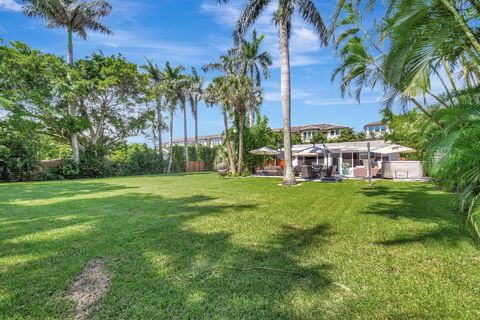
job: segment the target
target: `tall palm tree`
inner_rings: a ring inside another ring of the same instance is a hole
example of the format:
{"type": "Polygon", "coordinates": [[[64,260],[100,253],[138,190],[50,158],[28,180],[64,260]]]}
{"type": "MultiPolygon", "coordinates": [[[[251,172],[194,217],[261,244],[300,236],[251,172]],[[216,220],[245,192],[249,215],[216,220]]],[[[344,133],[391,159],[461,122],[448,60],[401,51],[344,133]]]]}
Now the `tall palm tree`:
{"type": "Polygon", "coordinates": [[[155,97],[156,107],[156,135],[158,135],[158,143],[157,148],[161,155],[163,151],[163,146],[162,135],[164,128],[163,113],[163,107],[162,102],[163,96],[161,88],[161,82],[165,79],[163,71],[159,68],[157,64],[153,63],[151,60],[147,60],[147,64],[142,67],[145,69],[153,83],[153,88],[155,97]]]}
{"type": "Polygon", "coordinates": [[[172,163],[173,159],[173,128],[174,122],[173,120],[176,109],[179,103],[182,96],[181,93],[182,89],[185,85],[184,81],[185,77],[182,73],[185,67],[182,66],[172,67],[168,61],[163,72],[164,76],[161,87],[164,92],[168,107],[169,111],[169,119],[170,123],[169,128],[170,141],[169,148],[169,158],[168,162],[167,173],[171,172],[172,163]]]}
{"type": "MultiPolygon", "coordinates": [[[[258,36],[256,30],[253,29],[251,41],[243,37],[240,40],[239,45],[229,51],[232,55],[239,71],[244,75],[249,76],[252,80],[255,86],[259,88],[261,87],[261,78],[267,79],[270,75],[268,68],[272,65],[272,59],[268,51],[261,51],[261,45],[265,37],[264,35],[258,36]]],[[[249,126],[254,127],[255,115],[258,110],[259,105],[251,104],[248,111],[249,119],[249,126]]]]}
{"type": "MultiPolygon", "coordinates": [[[[26,15],[32,17],[39,17],[48,21],[47,28],[66,28],[68,37],[67,46],[67,64],[73,66],[73,42],[72,37],[74,33],[84,40],[87,40],[87,30],[91,30],[107,34],[111,34],[111,30],[107,27],[99,22],[100,19],[110,14],[112,7],[106,0],[92,0],[88,1],[70,0],[24,0],[25,4],[24,10],[26,15]]],[[[71,136],[71,144],[74,162],[79,163],[80,147],[78,141],[78,133],[72,131],[71,136]]],[[[75,106],[71,101],[68,105],[68,112],[71,116],[75,116],[75,106]]]]}
{"type": "Polygon", "coordinates": [[[198,106],[199,102],[202,98],[203,94],[203,79],[198,73],[194,67],[192,67],[192,73],[190,77],[191,79],[189,91],[189,98],[191,107],[191,111],[194,118],[195,132],[195,155],[198,160],[198,150],[199,146],[198,137],[198,106]]]}
{"type": "Polygon", "coordinates": [[[187,115],[187,101],[189,98],[191,82],[190,76],[180,74],[177,84],[178,84],[177,88],[177,93],[180,103],[180,107],[183,112],[183,117],[184,139],[184,147],[185,171],[186,171],[188,164],[189,157],[188,156],[188,144],[187,115]]]}
{"type": "MultiPolygon", "coordinates": [[[[238,132],[239,136],[238,143],[238,159],[236,171],[241,174],[243,170],[244,148],[244,129],[246,120],[245,118],[247,110],[248,101],[252,98],[253,95],[261,95],[261,93],[254,91],[255,89],[250,78],[242,75],[237,75],[233,74],[215,78],[212,84],[209,88],[209,94],[214,96],[213,100],[223,105],[224,111],[224,121],[226,119],[225,115],[227,110],[238,115],[238,132]]],[[[225,121],[226,131],[228,128],[228,123],[225,121]]],[[[231,156],[229,153],[229,159],[231,156]]]]}
{"type": "MultiPolygon", "coordinates": [[[[292,185],[296,184],[292,163],[291,126],[291,103],[290,70],[289,43],[292,27],[293,17],[294,13],[298,13],[304,20],[312,26],[324,45],[327,39],[327,30],[322,18],[313,1],[314,0],[278,0],[278,4],[273,15],[273,20],[278,28],[279,39],[281,77],[281,87],[282,109],[284,128],[284,148],[285,170],[283,184],[288,185],[292,185]]],[[[247,4],[237,23],[236,29],[234,33],[234,39],[238,42],[250,27],[254,23],[274,0],[248,0],[247,4]]],[[[219,3],[226,3],[230,0],[218,0],[219,3]]]]}
{"type": "Polygon", "coordinates": [[[225,99],[226,95],[225,89],[227,88],[225,84],[226,76],[214,78],[205,91],[204,100],[207,106],[220,105],[224,124],[225,142],[229,164],[230,172],[233,174],[237,174],[236,165],[230,135],[230,130],[228,122],[228,113],[231,111],[229,102],[225,99]]]}
{"type": "Polygon", "coordinates": [[[227,155],[229,160],[230,170],[231,174],[236,174],[237,170],[236,163],[231,140],[228,122],[228,115],[234,111],[227,97],[228,92],[226,82],[227,77],[238,73],[238,68],[230,52],[226,55],[222,55],[217,62],[207,64],[202,67],[204,72],[208,72],[212,70],[216,70],[222,72],[224,76],[214,78],[212,82],[208,87],[206,91],[206,95],[205,99],[208,105],[220,105],[224,122],[225,136],[225,142],[227,149],[227,155]]]}

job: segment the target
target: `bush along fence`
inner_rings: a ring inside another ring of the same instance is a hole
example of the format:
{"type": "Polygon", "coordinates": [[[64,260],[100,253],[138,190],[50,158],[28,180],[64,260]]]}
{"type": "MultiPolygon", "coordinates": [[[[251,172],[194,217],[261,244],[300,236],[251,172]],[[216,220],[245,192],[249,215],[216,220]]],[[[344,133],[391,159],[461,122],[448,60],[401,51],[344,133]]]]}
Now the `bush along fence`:
{"type": "MultiPolygon", "coordinates": [[[[13,159],[0,159],[0,181],[6,182],[52,180],[122,176],[153,174],[165,174],[168,163],[168,155],[160,155],[157,150],[151,148],[144,144],[130,144],[118,149],[106,156],[99,156],[89,152],[82,154],[79,165],[75,164],[71,159],[60,159],[46,160],[32,159],[28,167],[24,165],[20,156],[13,159]]],[[[214,171],[218,148],[209,148],[199,145],[199,152],[196,156],[194,146],[189,146],[189,159],[188,168],[185,164],[183,146],[173,146],[172,172],[186,172],[209,171],[214,171]]]]}

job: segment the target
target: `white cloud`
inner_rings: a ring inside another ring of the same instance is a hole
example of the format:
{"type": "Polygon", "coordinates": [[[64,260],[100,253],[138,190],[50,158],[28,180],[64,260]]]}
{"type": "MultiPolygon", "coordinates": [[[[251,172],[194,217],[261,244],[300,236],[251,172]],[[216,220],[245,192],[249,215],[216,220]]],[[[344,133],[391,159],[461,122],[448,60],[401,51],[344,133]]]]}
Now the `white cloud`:
{"type": "MultiPolygon", "coordinates": [[[[326,98],[324,99],[318,98],[314,99],[308,99],[304,101],[305,104],[315,106],[325,106],[340,105],[349,106],[354,105],[358,105],[358,103],[355,99],[349,98],[344,99],[342,98],[326,98]]],[[[374,104],[379,103],[381,98],[377,97],[371,97],[373,98],[369,98],[361,99],[360,105],[361,104],[374,104]]]]}
{"type": "Polygon", "coordinates": [[[213,14],[216,22],[220,24],[230,26],[234,26],[241,12],[239,8],[231,4],[216,4],[208,2],[204,2],[200,7],[201,11],[205,13],[209,13],[213,14]]]}
{"type": "Polygon", "coordinates": [[[292,51],[297,52],[307,52],[318,51],[320,48],[320,41],[317,35],[311,30],[305,27],[300,27],[293,30],[292,40],[291,41],[291,45],[292,51]]]}
{"type": "Polygon", "coordinates": [[[18,12],[22,11],[23,7],[19,4],[13,0],[0,0],[0,10],[9,11],[13,11],[18,12]]]}
{"type": "MultiPolygon", "coordinates": [[[[311,91],[303,89],[296,88],[292,88],[291,99],[294,100],[300,100],[304,99],[311,98],[311,99],[315,97],[315,93],[311,91]]],[[[265,93],[264,96],[265,100],[269,102],[280,102],[281,100],[281,94],[279,90],[274,90],[276,91],[270,91],[265,93]]]]}
{"type": "MultiPolygon", "coordinates": [[[[324,59],[318,57],[321,47],[319,39],[303,20],[299,17],[295,17],[293,25],[292,36],[290,42],[291,62],[291,66],[306,66],[320,64],[324,63],[324,59]]],[[[259,34],[265,35],[263,46],[272,56],[273,60],[273,68],[279,68],[279,58],[278,35],[277,30],[272,20],[272,16],[276,8],[277,4],[273,1],[272,4],[265,9],[264,13],[260,16],[252,27],[252,29],[256,29],[259,34]]],[[[233,31],[233,29],[243,9],[245,2],[231,2],[227,4],[213,4],[210,2],[204,2],[200,8],[201,12],[213,15],[215,20],[219,25],[227,27],[233,31]]],[[[224,49],[223,48],[217,47],[219,49],[224,49]]]]}
{"type": "Polygon", "coordinates": [[[174,58],[178,60],[184,60],[181,62],[186,62],[193,57],[201,56],[205,56],[207,52],[203,47],[193,45],[186,43],[167,41],[163,41],[152,38],[145,34],[145,31],[143,37],[138,31],[120,30],[114,30],[114,34],[109,36],[97,33],[92,33],[89,38],[88,44],[91,44],[95,46],[103,45],[111,48],[119,49],[140,55],[142,58],[146,56],[151,57],[174,58]]]}

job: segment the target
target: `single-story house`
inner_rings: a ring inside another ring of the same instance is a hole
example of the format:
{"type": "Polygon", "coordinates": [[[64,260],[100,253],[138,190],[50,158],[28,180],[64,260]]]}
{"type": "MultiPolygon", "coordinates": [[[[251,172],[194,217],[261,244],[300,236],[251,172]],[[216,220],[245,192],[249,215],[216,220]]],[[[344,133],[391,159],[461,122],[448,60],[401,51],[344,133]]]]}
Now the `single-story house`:
{"type": "MultiPolygon", "coordinates": [[[[372,168],[372,176],[382,176],[386,178],[410,178],[415,179],[425,177],[420,161],[403,161],[399,155],[403,152],[411,152],[412,149],[396,144],[379,140],[371,141],[345,142],[318,144],[315,146],[325,149],[325,153],[321,153],[317,156],[303,157],[294,155],[314,145],[308,144],[295,145],[292,147],[293,159],[293,166],[310,165],[332,165],[336,166],[336,174],[348,177],[364,177],[368,175],[368,144],[370,144],[370,164],[372,168]]],[[[283,159],[283,150],[278,157],[280,164],[283,159]]]]}

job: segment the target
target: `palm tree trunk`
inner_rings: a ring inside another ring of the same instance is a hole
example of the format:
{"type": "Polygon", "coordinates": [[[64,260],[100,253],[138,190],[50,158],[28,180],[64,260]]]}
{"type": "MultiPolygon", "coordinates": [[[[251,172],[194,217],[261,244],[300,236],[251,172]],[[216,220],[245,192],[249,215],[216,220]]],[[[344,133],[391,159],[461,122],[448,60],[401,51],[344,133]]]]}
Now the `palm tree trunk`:
{"type": "Polygon", "coordinates": [[[280,20],[279,26],[280,30],[279,31],[281,66],[281,97],[283,118],[284,130],[284,151],[285,169],[283,181],[283,185],[295,185],[296,183],[293,169],[292,160],[291,137],[291,122],[290,118],[291,114],[291,99],[290,76],[289,44],[287,26],[280,20]]]}
{"type": "Polygon", "coordinates": [[[160,99],[157,99],[157,110],[156,108],[157,116],[157,124],[158,144],[158,149],[161,156],[163,152],[163,148],[162,131],[163,121],[162,108],[160,99]]]}
{"type": "Polygon", "coordinates": [[[174,112],[170,111],[170,121],[169,132],[170,136],[169,153],[169,157],[167,173],[171,173],[172,162],[173,158],[173,113],[174,112]]]}
{"type": "Polygon", "coordinates": [[[243,159],[244,153],[243,155],[244,143],[244,135],[245,115],[245,111],[240,111],[239,122],[239,144],[238,148],[239,152],[238,159],[238,173],[241,174],[243,170],[243,159]]]}
{"type": "Polygon", "coordinates": [[[455,95],[458,97],[458,92],[453,75],[452,76],[452,71],[450,67],[447,62],[443,59],[441,61],[449,80],[455,95]]]}
{"type": "Polygon", "coordinates": [[[480,52],[480,44],[478,40],[476,38],[474,34],[462,16],[455,7],[449,0],[441,0],[441,1],[444,5],[452,14],[454,18],[463,30],[463,31],[472,44],[475,49],[479,54],[480,52]]]}
{"type": "Polygon", "coordinates": [[[198,104],[196,104],[195,109],[194,115],[195,129],[195,160],[199,161],[198,157],[199,149],[198,132],[198,104]]]}
{"type": "Polygon", "coordinates": [[[255,111],[253,110],[249,110],[249,126],[251,129],[254,125],[255,119],[255,111]]]}
{"type": "Polygon", "coordinates": [[[188,143],[187,124],[187,116],[186,105],[186,101],[182,101],[183,110],[184,116],[183,123],[184,121],[184,148],[185,166],[185,172],[187,171],[188,163],[188,143]]]}
{"type": "MultiPolygon", "coordinates": [[[[74,162],[78,165],[80,160],[79,149],[78,136],[76,132],[75,133],[71,133],[71,145],[73,158],[74,162]]],[[[67,31],[68,36],[67,51],[67,63],[69,66],[73,66],[73,41],[72,37],[73,33],[71,28],[68,28],[68,33],[67,31]]],[[[74,116],[75,112],[75,108],[72,102],[68,102],[68,113],[70,116],[74,116]]],[[[70,76],[68,73],[68,77],[70,78],[70,76]]]]}
{"type": "Polygon", "coordinates": [[[233,155],[233,151],[230,139],[229,131],[227,114],[226,111],[223,111],[224,124],[225,130],[225,141],[227,148],[227,154],[229,162],[230,170],[232,174],[236,174],[236,169],[235,160],[233,155]]]}

